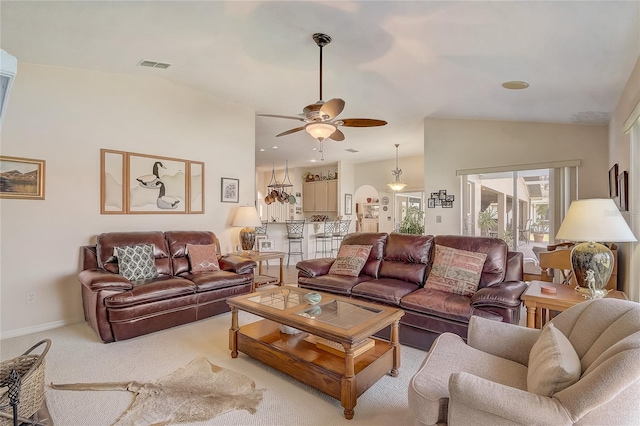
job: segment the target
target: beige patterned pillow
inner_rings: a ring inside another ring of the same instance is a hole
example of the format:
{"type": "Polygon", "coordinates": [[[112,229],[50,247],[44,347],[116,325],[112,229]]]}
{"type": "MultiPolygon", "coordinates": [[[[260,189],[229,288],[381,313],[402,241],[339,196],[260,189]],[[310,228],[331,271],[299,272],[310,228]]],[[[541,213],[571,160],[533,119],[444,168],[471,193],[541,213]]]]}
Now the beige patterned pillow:
{"type": "Polygon", "coordinates": [[[219,271],[220,269],[217,256],[216,244],[202,245],[197,245],[187,244],[186,247],[187,255],[189,259],[192,273],[198,272],[219,271]]]}
{"type": "Polygon", "coordinates": [[[486,257],[486,253],[471,252],[440,245],[436,245],[434,262],[424,287],[442,291],[471,297],[477,291],[486,257]]]}
{"type": "Polygon", "coordinates": [[[330,268],[329,273],[339,275],[351,276],[358,277],[369,256],[372,246],[373,245],[342,245],[339,251],[336,259],[330,268]]]}
{"type": "Polygon", "coordinates": [[[142,244],[140,245],[130,246],[114,247],[114,256],[117,258],[119,271],[120,275],[131,281],[136,281],[158,277],[157,269],[155,263],[154,250],[155,246],[152,244],[142,244]]]}
{"type": "Polygon", "coordinates": [[[532,347],[529,357],[527,379],[527,391],[537,394],[550,397],[577,382],[581,375],[581,362],[570,341],[550,321],[541,332],[536,342],[532,347]]]}

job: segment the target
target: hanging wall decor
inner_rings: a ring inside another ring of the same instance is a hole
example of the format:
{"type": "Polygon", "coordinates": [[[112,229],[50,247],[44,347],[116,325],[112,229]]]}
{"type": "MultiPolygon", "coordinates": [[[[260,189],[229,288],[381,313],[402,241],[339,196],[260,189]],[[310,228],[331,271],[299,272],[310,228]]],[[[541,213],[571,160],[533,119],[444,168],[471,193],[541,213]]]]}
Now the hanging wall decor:
{"type": "Polygon", "coordinates": [[[101,214],[143,214],[184,213],[199,214],[204,213],[204,166],[203,162],[120,151],[101,149],[101,214]]]}
{"type": "Polygon", "coordinates": [[[447,190],[440,190],[437,192],[432,192],[429,199],[427,201],[427,208],[434,208],[437,206],[444,208],[453,208],[453,203],[455,198],[454,195],[447,195],[447,190]]]}
{"type": "Polygon", "coordinates": [[[44,200],[45,169],[45,160],[38,160],[18,157],[0,156],[0,198],[30,199],[35,200],[44,200]]]}

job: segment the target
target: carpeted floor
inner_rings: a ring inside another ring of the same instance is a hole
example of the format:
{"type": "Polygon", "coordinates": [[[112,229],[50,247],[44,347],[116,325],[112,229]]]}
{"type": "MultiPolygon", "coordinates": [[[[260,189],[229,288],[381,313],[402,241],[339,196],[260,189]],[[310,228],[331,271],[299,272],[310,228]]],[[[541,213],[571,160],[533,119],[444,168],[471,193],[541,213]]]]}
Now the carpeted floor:
{"type": "MultiPolygon", "coordinates": [[[[126,341],[107,344],[102,343],[86,323],[75,324],[44,332],[0,341],[0,359],[5,360],[15,357],[43,338],[52,339],[52,347],[46,358],[46,383],[99,382],[136,380],[152,381],[170,373],[202,355],[216,365],[242,373],[255,381],[257,388],[265,388],[264,398],[254,415],[244,411],[229,412],[205,423],[192,423],[199,425],[385,425],[401,426],[414,424],[407,405],[407,390],[409,381],[427,353],[403,345],[400,372],[397,378],[386,376],[381,379],[358,399],[353,420],[345,420],[340,402],[242,354],[236,359],[231,359],[228,347],[228,333],[231,315],[227,313],[209,319],[126,341]]],[[[111,425],[133,400],[130,392],[64,391],[46,387],[46,400],[55,426],[86,426],[111,425]]],[[[255,321],[257,317],[240,311],[240,325],[255,321]]]]}

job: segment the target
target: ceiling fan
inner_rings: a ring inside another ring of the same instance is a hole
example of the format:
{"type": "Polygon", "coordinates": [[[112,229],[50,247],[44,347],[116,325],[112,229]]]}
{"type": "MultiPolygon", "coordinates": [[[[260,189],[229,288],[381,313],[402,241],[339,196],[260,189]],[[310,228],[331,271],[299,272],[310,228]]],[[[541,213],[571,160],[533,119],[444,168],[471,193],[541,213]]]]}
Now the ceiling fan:
{"type": "Polygon", "coordinates": [[[340,126],[351,127],[373,127],[387,125],[386,121],[382,120],[363,118],[357,118],[335,119],[343,110],[345,105],[345,101],[339,98],[334,98],[326,102],[322,101],[322,49],[331,42],[331,37],[325,34],[319,33],[315,33],[312,38],[320,48],[320,71],[319,76],[320,100],[313,104],[304,107],[303,112],[297,116],[290,116],[270,114],[256,114],[259,116],[280,118],[298,120],[306,123],[305,125],[288,130],[275,136],[278,137],[298,132],[304,130],[312,136],[321,142],[321,152],[322,150],[322,141],[327,138],[337,141],[341,141],[345,139],[343,132],[337,128],[340,126]]]}

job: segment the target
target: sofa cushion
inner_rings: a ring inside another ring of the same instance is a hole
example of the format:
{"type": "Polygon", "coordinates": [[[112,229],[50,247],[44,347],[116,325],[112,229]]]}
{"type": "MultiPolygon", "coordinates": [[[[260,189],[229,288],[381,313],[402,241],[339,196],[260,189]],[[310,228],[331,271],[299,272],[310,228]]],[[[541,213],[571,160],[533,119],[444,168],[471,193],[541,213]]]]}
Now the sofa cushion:
{"type": "Polygon", "coordinates": [[[242,275],[233,272],[218,270],[219,271],[200,272],[192,274],[184,274],[180,276],[191,281],[195,284],[197,292],[201,292],[246,284],[252,282],[252,276],[242,275]]]}
{"type": "Polygon", "coordinates": [[[188,280],[177,277],[161,276],[145,282],[143,281],[128,291],[122,292],[105,299],[105,305],[111,308],[124,307],[178,297],[182,295],[195,294],[195,287],[194,283],[188,280]]]}
{"type": "Polygon", "coordinates": [[[191,267],[191,272],[198,273],[196,272],[219,271],[220,269],[217,256],[216,245],[212,244],[202,245],[187,244],[186,249],[191,267]]]}
{"type": "Polygon", "coordinates": [[[96,243],[96,249],[99,267],[113,273],[118,273],[117,258],[113,257],[115,247],[132,246],[142,244],[153,244],[156,268],[159,274],[164,275],[172,275],[171,265],[169,259],[169,253],[163,232],[111,232],[98,235],[96,243]]]}
{"type": "Polygon", "coordinates": [[[432,268],[425,284],[425,288],[429,288],[466,296],[472,296],[476,291],[480,280],[480,276],[487,256],[485,253],[476,253],[444,246],[436,245],[435,250],[435,256],[432,268]]]}
{"type": "Polygon", "coordinates": [[[214,244],[219,255],[221,252],[219,242],[214,233],[209,231],[168,231],[164,233],[170,256],[174,276],[190,272],[190,266],[186,250],[186,244],[203,245],[214,244]]]}
{"type": "Polygon", "coordinates": [[[321,291],[326,291],[335,294],[347,296],[351,294],[352,288],[359,283],[366,281],[373,280],[373,277],[362,275],[355,277],[331,274],[314,277],[298,276],[298,282],[299,286],[306,289],[321,291]]]}
{"type": "Polygon", "coordinates": [[[391,233],[388,238],[379,274],[380,278],[391,278],[410,282],[422,286],[425,281],[430,252],[432,247],[433,238],[432,236],[391,233]]]}
{"type": "Polygon", "coordinates": [[[139,244],[141,245],[117,247],[114,248],[114,255],[117,259],[118,263],[119,274],[130,281],[135,281],[154,278],[158,276],[158,272],[155,265],[154,250],[153,244],[139,244]]]}
{"type": "Polygon", "coordinates": [[[381,278],[360,283],[354,286],[351,291],[352,296],[364,298],[390,304],[397,305],[404,296],[419,288],[417,284],[390,278],[381,278]]]}
{"type": "Polygon", "coordinates": [[[417,290],[403,297],[400,302],[401,308],[456,321],[468,323],[472,315],[480,316],[489,319],[501,321],[502,317],[497,314],[472,307],[470,301],[469,297],[428,288],[425,287],[417,290]]]}
{"type": "Polygon", "coordinates": [[[333,263],[329,271],[329,274],[343,275],[357,277],[360,273],[369,257],[372,247],[371,245],[350,245],[342,244],[340,248],[336,259],[333,263]]]}
{"type": "MultiPolygon", "coordinates": [[[[434,238],[434,243],[438,245],[450,247],[477,253],[485,253],[487,256],[482,272],[480,282],[477,288],[482,288],[499,283],[505,280],[507,264],[508,250],[507,244],[502,240],[497,238],[481,237],[475,237],[455,235],[439,235],[434,238]]],[[[431,254],[435,256],[435,249],[431,254]]]]}
{"type": "Polygon", "coordinates": [[[578,381],[581,375],[581,362],[575,350],[567,337],[550,322],[542,330],[537,340],[532,347],[529,356],[527,379],[527,391],[537,394],[550,397],[578,381]]]}
{"type": "Polygon", "coordinates": [[[373,245],[367,261],[362,270],[362,274],[372,277],[377,278],[379,273],[380,264],[384,254],[385,246],[388,236],[386,233],[353,233],[345,236],[341,245],[373,245]]]}

